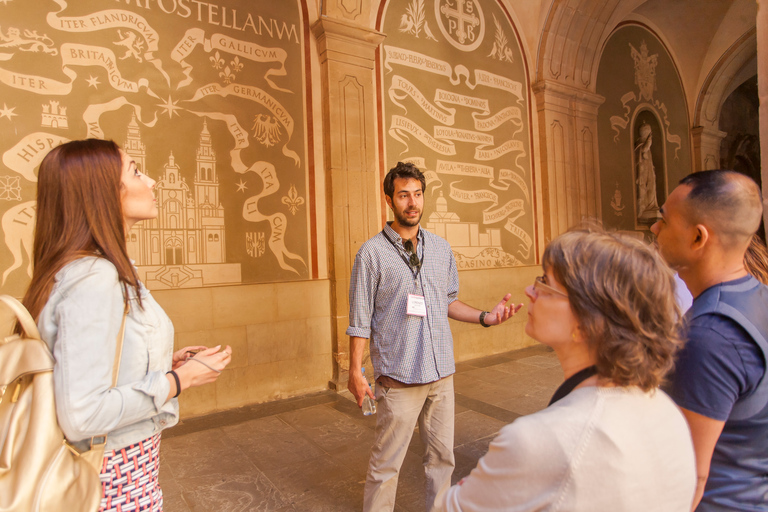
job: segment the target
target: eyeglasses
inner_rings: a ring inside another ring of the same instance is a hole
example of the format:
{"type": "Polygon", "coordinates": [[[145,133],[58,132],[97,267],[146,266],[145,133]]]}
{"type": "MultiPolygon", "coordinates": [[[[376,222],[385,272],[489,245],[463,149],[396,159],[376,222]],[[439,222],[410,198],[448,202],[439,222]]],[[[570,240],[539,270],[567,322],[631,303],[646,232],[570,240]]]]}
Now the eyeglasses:
{"type": "Polygon", "coordinates": [[[568,298],[567,294],[561,291],[556,289],[549,285],[544,282],[545,276],[537,276],[535,280],[533,288],[537,295],[537,297],[542,290],[546,294],[553,294],[568,298]]]}
{"type": "Polygon", "coordinates": [[[409,255],[409,262],[410,266],[417,269],[420,268],[421,262],[418,257],[414,250],[412,239],[408,239],[404,241],[403,245],[405,249],[409,255]]]}

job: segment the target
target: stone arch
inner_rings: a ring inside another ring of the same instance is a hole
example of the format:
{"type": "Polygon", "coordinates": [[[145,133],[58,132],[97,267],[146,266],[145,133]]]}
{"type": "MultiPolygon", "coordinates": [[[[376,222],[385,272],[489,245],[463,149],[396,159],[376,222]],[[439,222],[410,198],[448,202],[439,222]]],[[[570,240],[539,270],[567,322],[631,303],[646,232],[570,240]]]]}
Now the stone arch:
{"type": "Polygon", "coordinates": [[[755,67],[754,74],[756,74],[757,45],[756,28],[752,28],[736,41],[720,58],[710,72],[700,90],[695,107],[692,132],[694,151],[694,170],[698,171],[719,167],[720,157],[720,143],[727,134],[719,130],[719,120],[722,106],[730,93],[743,82],[744,76],[743,72],[751,66],[755,67]]]}
{"type": "MultiPolygon", "coordinates": [[[[697,98],[694,116],[694,126],[700,126],[717,129],[722,105],[728,96],[741,82],[735,83],[740,76],[743,69],[748,66],[756,65],[757,47],[756,28],[752,28],[734,43],[719,59],[705,80],[697,98]]],[[[755,75],[757,71],[755,67],[755,75]]]]}
{"type": "Polygon", "coordinates": [[[554,0],[547,15],[540,41],[537,69],[537,81],[546,80],[553,80],[579,88],[585,88],[594,92],[600,49],[618,21],[644,0],[554,0]]]}

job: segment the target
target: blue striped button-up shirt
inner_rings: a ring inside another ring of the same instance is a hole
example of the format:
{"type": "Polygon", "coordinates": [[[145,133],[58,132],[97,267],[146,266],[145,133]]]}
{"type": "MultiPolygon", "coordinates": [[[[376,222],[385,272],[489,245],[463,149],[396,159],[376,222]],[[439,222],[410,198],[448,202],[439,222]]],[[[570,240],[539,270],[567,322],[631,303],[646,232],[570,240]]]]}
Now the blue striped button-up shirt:
{"type": "Polygon", "coordinates": [[[457,299],[459,284],[457,268],[450,245],[442,238],[421,228],[418,235],[417,254],[423,262],[417,275],[406,262],[407,255],[399,235],[387,224],[384,230],[363,244],[356,256],[350,283],[350,324],[345,334],[351,336],[371,339],[370,350],[376,378],[385,375],[405,383],[429,383],[454,373],[453,341],[448,320],[448,305],[457,299]],[[426,318],[406,314],[408,294],[424,295],[427,311],[426,318]]]}

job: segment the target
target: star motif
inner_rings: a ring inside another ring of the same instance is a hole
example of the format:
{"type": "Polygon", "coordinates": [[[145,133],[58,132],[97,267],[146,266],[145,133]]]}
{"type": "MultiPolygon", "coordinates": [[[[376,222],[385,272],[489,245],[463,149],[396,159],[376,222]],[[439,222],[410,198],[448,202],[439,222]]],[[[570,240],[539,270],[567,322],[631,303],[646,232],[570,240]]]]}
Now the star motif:
{"type": "Polygon", "coordinates": [[[85,79],[88,83],[89,87],[94,87],[92,88],[98,89],[97,85],[101,85],[97,77],[90,76],[89,79],[85,79]]]}
{"type": "Polygon", "coordinates": [[[14,113],[15,107],[8,108],[6,104],[4,102],[3,107],[3,109],[0,109],[0,118],[5,117],[6,117],[10,120],[11,120],[13,116],[17,116],[19,114],[14,113]]]}
{"type": "Polygon", "coordinates": [[[240,192],[245,192],[245,191],[247,188],[246,183],[244,183],[242,179],[241,179],[239,183],[237,185],[237,191],[240,192]]]}
{"type": "Polygon", "coordinates": [[[158,104],[169,116],[169,118],[172,118],[174,114],[179,115],[175,110],[181,110],[181,107],[179,107],[175,104],[179,101],[173,101],[170,95],[167,101],[165,104],[158,104]]]}

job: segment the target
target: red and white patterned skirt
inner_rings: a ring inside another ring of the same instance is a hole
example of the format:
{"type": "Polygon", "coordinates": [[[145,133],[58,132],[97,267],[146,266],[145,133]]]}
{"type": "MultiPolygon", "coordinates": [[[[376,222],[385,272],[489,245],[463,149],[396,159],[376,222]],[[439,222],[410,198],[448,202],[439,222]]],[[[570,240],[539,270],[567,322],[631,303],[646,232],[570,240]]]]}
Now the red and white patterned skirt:
{"type": "Polygon", "coordinates": [[[162,512],[163,498],[158,479],[160,461],[159,457],[160,433],[122,449],[105,452],[104,461],[100,475],[102,486],[102,496],[99,512],[162,512]]]}

